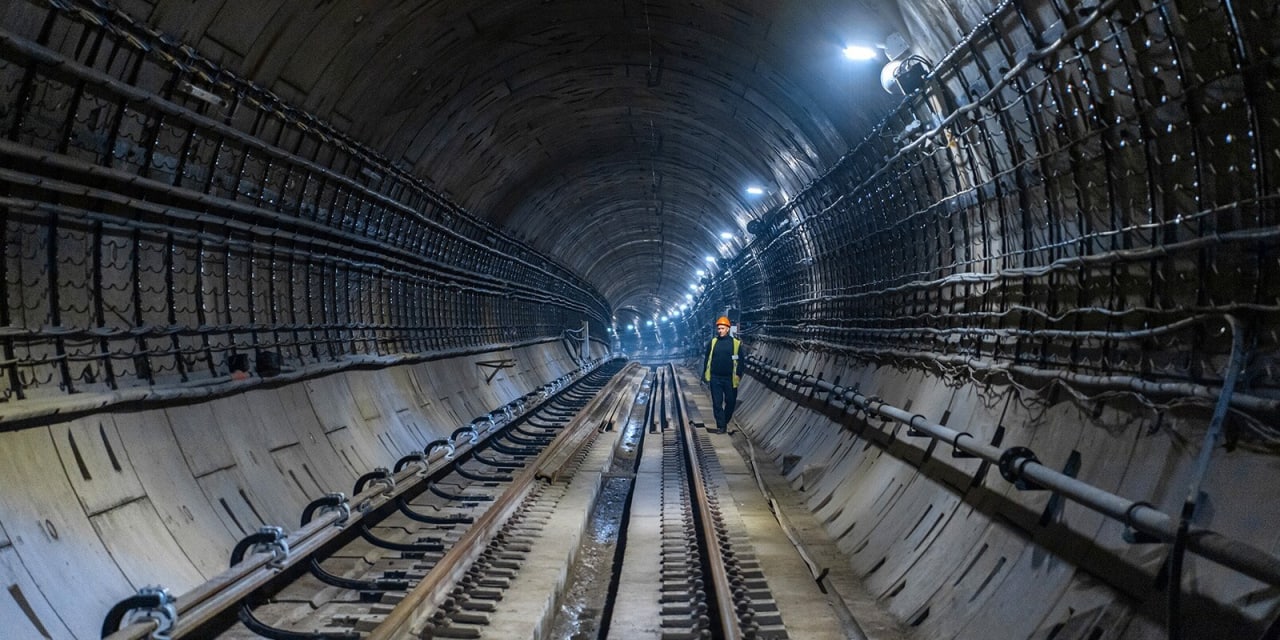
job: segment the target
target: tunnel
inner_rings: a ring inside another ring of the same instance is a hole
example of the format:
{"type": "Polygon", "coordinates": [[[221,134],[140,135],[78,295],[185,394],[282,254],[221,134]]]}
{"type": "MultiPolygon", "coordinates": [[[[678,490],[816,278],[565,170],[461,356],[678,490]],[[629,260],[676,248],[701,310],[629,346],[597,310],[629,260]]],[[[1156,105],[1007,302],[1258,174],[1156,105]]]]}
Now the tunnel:
{"type": "Polygon", "coordinates": [[[787,479],[875,606],[904,639],[1280,638],[1280,92],[1280,6],[1270,0],[664,0],[347,1],[9,0],[0,7],[0,371],[0,637],[97,639],[111,607],[153,585],[187,594],[224,572],[237,541],[271,523],[295,524],[309,502],[353,483],[482,420],[494,421],[617,358],[701,372],[716,318],[727,316],[746,349],[737,423],[757,454],[787,479]]]}

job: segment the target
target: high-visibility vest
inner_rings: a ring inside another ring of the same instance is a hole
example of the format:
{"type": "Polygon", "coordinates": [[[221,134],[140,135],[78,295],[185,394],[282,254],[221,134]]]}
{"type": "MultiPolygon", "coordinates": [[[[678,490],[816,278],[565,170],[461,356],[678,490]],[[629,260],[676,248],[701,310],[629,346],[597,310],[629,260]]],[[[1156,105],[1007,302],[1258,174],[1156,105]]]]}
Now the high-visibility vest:
{"type": "MultiPolygon", "coordinates": [[[[731,338],[733,341],[732,361],[733,359],[732,376],[732,386],[736,389],[739,385],[740,377],[738,373],[739,356],[739,352],[741,340],[737,338],[731,338]]],[[[715,349],[718,337],[712,337],[710,351],[707,357],[704,375],[704,380],[710,383],[711,375],[711,362],[715,349]]]]}

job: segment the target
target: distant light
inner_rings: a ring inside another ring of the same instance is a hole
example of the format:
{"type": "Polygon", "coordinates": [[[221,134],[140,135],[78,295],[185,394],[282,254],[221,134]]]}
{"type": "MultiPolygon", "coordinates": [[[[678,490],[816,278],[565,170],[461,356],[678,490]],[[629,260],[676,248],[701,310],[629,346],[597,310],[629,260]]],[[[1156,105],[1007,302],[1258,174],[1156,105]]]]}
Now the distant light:
{"type": "MultiPolygon", "coordinates": [[[[693,295],[691,294],[686,294],[686,298],[691,301],[693,300],[693,295]]],[[[691,288],[694,288],[693,284],[692,286],[691,284],[691,288]]]]}
{"type": "Polygon", "coordinates": [[[874,48],[858,45],[849,45],[843,51],[845,57],[851,60],[858,61],[863,61],[875,59],[878,55],[874,48]]]}
{"type": "Polygon", "coordinates": [[[651,320],[647,320],[646,322],[646,326],[652,327],[654,324],[655,323],[651,320]]]}
{"type": "Polygon", "coordinates": [[[630,324],[628,324],[626,328],[628,329],[626,330],[634,330],[634,325],[630,324]]]}
{"type": "Polygon", "coordinates": [[[660,318],[661,322],[667,322],[669,321],[669,317],[664,315],[660,318]]]}
{"type": "Polygon", "coordinates": [[[712,263],[716,262],[716,258],[712,256],[709,255],[704,258],[706,262],[712,263]]]}
{"type": "Polygon", "coordinates": [[[702,269],[700,269],[695,272],[698,277],[702,277],[706,275],[706,271],[702,269]]]}
{"type": "Polygon", "coordinates": [[[729,240],[734,238],[734,234],[733,234],[729,232],[723,232],[719,235],[722,239],[729,240]]]}
{"type": "Polygon", "coordinates": [[[688,287],[692,290],[697,290],[698,285],[695,283],[691,283],[688,287]]]}
{"type": "Polygon", "coordinates": [[[763,187],[754,185],[746,187],[746,194],[756,196],[762,195],[766,192],[763,187]]]}

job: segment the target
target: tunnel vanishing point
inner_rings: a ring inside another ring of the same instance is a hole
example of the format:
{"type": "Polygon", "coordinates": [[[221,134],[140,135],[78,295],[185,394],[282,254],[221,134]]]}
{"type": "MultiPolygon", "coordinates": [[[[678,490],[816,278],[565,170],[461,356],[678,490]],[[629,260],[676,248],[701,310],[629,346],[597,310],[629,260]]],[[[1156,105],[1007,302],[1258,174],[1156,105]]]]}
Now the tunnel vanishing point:
{"type": "Polygon", "coordinates": [[[1276,638],[1280,631],[1280,7],[1273,0],[661,0],[351,1],[7,0],[0,8],[0,551],[0,638],[97,638],[108,609],[151,584],[184,594],[224,571],[235,542],[264,525],[295,522],[308,502],[616,355],[699,366],[716,316],[730,315],[750,352],[739,422],[799,487],[869,594],[914,638],[1276,638]],[[868,44],[867,61],[844,56],[845,46],[868,44]]]}

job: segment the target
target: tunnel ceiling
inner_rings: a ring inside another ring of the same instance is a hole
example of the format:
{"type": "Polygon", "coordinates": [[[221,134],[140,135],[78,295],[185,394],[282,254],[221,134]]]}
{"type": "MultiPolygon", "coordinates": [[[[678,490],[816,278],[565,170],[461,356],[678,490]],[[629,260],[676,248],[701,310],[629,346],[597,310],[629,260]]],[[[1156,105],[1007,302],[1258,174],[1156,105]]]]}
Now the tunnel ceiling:
{"type": "Polygon", "coordinates": [[[659,313],[680,302],[707,255],[720,251],[725,231],[742,243],[747,222],[798,191],[861,139],[895,102],[877,86],[878,63],[845,60],[840,49],[849,42],[878,42],[903,26],[893,2],[808,1],[804,2],[565,2],[533,0],[492,3],[416,1],[376,7],[366,2],[163,2],[120,4],[133,16],[196,47],[203,54],[378,149],[476,215],[494,223],[562,262],[594,285],[614,308],[659,313]],[[745,194],[747,184],[760,184],[770,192],[758,198],[745,194]]]}

